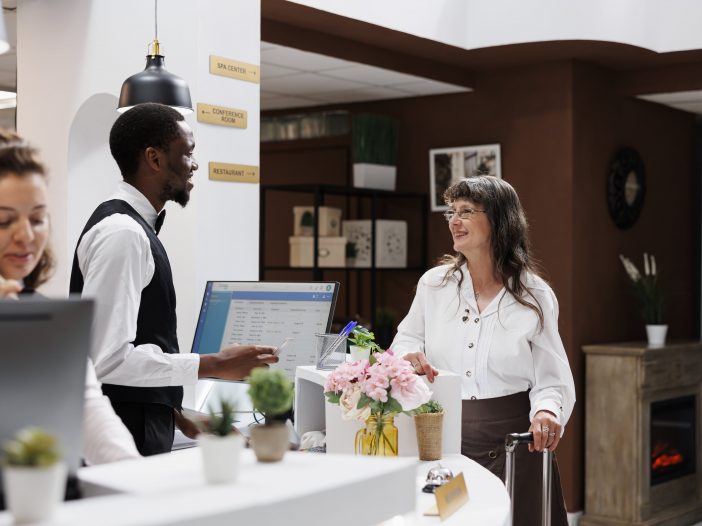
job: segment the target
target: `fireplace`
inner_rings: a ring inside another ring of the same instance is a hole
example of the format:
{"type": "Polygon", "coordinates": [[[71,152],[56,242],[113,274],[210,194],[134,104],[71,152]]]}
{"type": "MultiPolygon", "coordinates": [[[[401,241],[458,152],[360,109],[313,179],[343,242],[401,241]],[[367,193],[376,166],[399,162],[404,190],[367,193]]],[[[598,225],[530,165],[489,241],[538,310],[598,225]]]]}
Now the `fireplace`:
{"type": "Polygon", "coordinates": [[[650,430],[651,458],[651,487],[694,473],[696,464],[695,445],[695,421],[696,405],[694,395],[655,402],[651,403],[650,430]]]}
{"type": "Polygon", "coordinates": [[[702,455],[697,453],[702,449],[702,342],[648,348],[645,344],[623,344],[586,346],[585,429],[585,512],[580,526],[685,526],[702,520],[702,455]]]}

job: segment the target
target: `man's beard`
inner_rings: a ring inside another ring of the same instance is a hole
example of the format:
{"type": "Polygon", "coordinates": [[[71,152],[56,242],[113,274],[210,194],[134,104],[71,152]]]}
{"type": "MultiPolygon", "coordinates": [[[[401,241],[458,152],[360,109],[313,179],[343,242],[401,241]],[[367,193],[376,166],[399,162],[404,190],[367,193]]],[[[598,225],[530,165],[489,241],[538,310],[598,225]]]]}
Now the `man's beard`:
{"type": "Polygon", "coordinates": [[[162,191],[161,195],[162,201],[173,201],[182,206],[185,207],[189,201],[190,195],[186,187],[178,189],[174,188],[171,179],[166,184],[162,191]]]}

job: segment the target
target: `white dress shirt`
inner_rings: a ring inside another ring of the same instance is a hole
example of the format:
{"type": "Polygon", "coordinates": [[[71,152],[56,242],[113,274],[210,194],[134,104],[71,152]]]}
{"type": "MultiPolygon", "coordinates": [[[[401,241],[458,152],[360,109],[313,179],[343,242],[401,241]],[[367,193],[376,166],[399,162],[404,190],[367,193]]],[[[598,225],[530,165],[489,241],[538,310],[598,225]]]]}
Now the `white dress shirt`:
{"type": "Polygon", "coordinates": [[[102,394],[101,387],[96,377],[92,361],[88,360],[86,379],[84,415],[83,451],[82,455],[87,465],[101,464],[120,460],[140,457],[132,436],[121,420],[115,413],[108,398],[102,394]]]}
{"type": "MultiPolygon", "coordinates": [[[[127,214],[113,214],[93,226],[83,237],[77,249],[78,264],[84,279],[82,296],[94,298],[96,302],[96,311],[93,329],[95,336],[92,354],[97,376],[101,382],[119,385],[142,387],[158,387],[196,384],[198,377],[199,355],[190,353],[165,353],[156,344],[144,344],[135,347],[131,342],[136,338],[138,314],[142,291],[153,278],[155,267],[148,237],[138,223],[127,214]]],[[[120,182],[117,192],[110,198],[123,200],[133,207],[153,229],[158,214],[146,197],[126,182],[120,182]]]]}
{"type": "MultiPolygon", "coordinates": [[[[568,421],[575,402],[574,382],[563,344],[558,331],[558,304],[552,289],[540,278],[531,274],[527,275],[526,284],[543,309],[544,326],[542,331],[537,313],[516,301],[504,288],[482,312],[478,312],[470,273],[464,264],[462,268],[464,277],[460,292],[457,287],[457,273],[442,286],[441,281],[449,266],[435,267],[424,274],[418,284],[415,298],[408,314],[398,327],[398,332],[392,344],[393,352],[402,355],[412,352],[424,352],[429,362],[436,368],[448,370],[461,375],[462,399],[479,399],[500,397],[530,390],[530,421],[538,410],[548,410],[558,417],[562,426],[568,421]]],[[[533,303],[533,299],[526,294],[525,298],[533,303]]]]}

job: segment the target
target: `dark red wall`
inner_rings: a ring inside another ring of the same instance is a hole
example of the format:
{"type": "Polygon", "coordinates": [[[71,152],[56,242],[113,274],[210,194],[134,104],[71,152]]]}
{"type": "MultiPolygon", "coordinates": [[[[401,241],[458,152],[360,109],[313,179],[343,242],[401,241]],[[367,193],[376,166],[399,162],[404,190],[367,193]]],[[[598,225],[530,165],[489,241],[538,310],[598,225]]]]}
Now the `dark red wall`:
{"type": "MultiPolygon", "coordinates": [[[[517,189],[529,219],[534,250],[560,302],[560,329],[576,380],[578,403],[558,452],[568,508],[571,512],[583,509],[584,474],[583,469],[584,432],[583,417],[584,359],[581,350],[582,344],[644,339],[643,322],[639,319],[617,256],[620,252],[635,258],[646,250],[655,253],[662,271],[673,339],[698,337],[698,221],[697,184],[693,174],[693,116],[658,105],[616,95],[607,72],[578,62],[565,61],[478,74],[474,93],[382,101],[343,106],[353,112],[371,112],[398,117],[401,131],[397,189],[429,193],[429,150],[433,148],[500,143],[502,159],[502,176],[517,189]],[[605,191],[609,160],[620,146],[637,147],[647,167],[648,193],[640,221],[629,231],[618,230],[608,216],[605,191]]],[[[349,164],[344,149],[320,152],[272,151],[264,145],[261,157],[262,183],[319,182],[346,184],[349,164]]],[[[418,274],[397,273],[385,277],[380,292],[382,302],[404,314],[409,306],[418,274]]],[[[430,263],[451,249],[447,227],[440,213],[430,213],[427,255],[430,263]]],[[[278,203],[280,229],[291,232],[290,200],[281,196],[278,203]]],[[[287,242],[269,240],[266,245],[277,261],[287,261],[287,242]]],[[[354,281],[346,289],[363,289],[368,283],[354,281]]]]}

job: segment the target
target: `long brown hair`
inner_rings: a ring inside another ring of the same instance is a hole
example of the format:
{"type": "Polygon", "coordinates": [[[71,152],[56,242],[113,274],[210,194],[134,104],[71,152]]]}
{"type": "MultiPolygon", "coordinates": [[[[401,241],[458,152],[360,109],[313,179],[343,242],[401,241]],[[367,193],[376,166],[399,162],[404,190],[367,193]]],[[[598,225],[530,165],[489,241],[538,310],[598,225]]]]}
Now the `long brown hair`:
{"type": "MultiPolygon", "coordinates": [[[[32,174],[38,174],[47,179],[46,169],[38,154],[37,150],[20,136],[12,131],[0,129],[0,178],[10,175],[15,175],[20,177],[32,174]]],[[[52,274],[55,264],[52,252],[48,244],[44,250],[42,256],[33,270],[23,281],[26,289],[35,289],[48,280],[52,274]]]]}
{"type": "MultiPolygon", "coordinates": [[[[482,207],[485,211],[491,226],[491,245],[496,273],[506,290],[514,297],[517,302],[533,310],[538,315],[540,327],[543,328],[544,318],[542,309],[538,301],[526,285],[524,281],[526,271],[538,275],[537,264],[530,255],[530,244],[528,236],[528,223],[516,191],[510,184],[497,177],[480,175],[460,180],[450,186],[444,193],[444,200],[450,207],[457,199],[467,199],[482,207]],[[530,296],[533,302],[522,297],[525,293],[530,296]]],[[[451,276],[458,272],[458,286],[459,292],[464,278],[461,266],[468,262],[464,254],[460,253],[444,255],[439,263],[450,265],[440,284],[445,285],[451,276]]]]}

